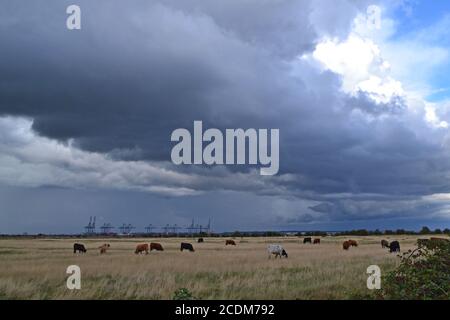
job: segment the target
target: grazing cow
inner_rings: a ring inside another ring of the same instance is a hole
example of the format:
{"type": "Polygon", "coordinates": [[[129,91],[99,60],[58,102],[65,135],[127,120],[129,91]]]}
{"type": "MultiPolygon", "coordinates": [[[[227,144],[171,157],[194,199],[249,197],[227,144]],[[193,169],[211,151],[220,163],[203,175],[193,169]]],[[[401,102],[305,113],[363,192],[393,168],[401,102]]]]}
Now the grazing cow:
{"type": "Polygon", "coordinates": [[[282,256],[288,258],[288,254],[287,253],[281,245],[277,244],[269,244],[267,251],[268,249],[269,258],[269,260],[272,255],[275,255],[275,258],[280,257],[280,260],[282,256]]]}
{"type": "Polygon", "coordinates": [[[357,247],[358,245],[357,241],[353,240],[348,240],[348,242],[349,242],[351,246],[357,247]]]}
{"type": "Polygon", "coordinates": [[[313,241],[313,244],[320,244],[320,239],[319,238],[315,238],[313,241]]]}
{"type": "Polygon", "coordinates": [[[311,242],[311,237],[307,237],[303,239],[303,243],[306,244],[307,243],[311,243],[312,241],[311,242]]]}
{"type": "Polygon", "coordinates": [[[181,243],[180,250],[181,251],[185,250],[185,249],[190,251],[193,252],[195,251],[192,245],[193,244],[187,243],[183,243],[185,242],[181,243]]]}
{"type": "Polygon", "coordinates": [[[204,239],[203,238],[199,238],[197,242],[199,243],[203,243],[204,241],[204,239]]]}
{"type": "Polygon", "coordinates": [[[103,245],[99,247],[100,251],[100,254],[102,254],[106,253],[109,248],[110,248],[110,244],[103,244],[103,245]]]}
{"type": "Polygon", "coordinates": [[[389,246],[390,252],[390,253],[395,252],[400,252],[400,245],[398,241],[394,241],[392,242],[391,242],[389,246]]]}
{"type": "Polygon", "coordinates": [[[224,244],[229,245],[234,245],[235,247],[236,244],[234,240],[226,240],[226,243],[224,244]]]}
{"type": "Polygon", "coordinates": [[[164,251],[164,250],[161,244],[159,243],[150,243],[150,251],[156,250],[157,251],[164,251]]]}
{"type": "Polygon", "coordinates": [[[73,246],[73,252],[76,253],[77,251],[81,253],[86,253],[87,251],[84,245],[83,244],[75,243],[73,246]]]}
{"type": "Polygon", "coordinates": [[[145,244],[138,244],[136,247],[135,254],[140,254],[145,252],[145,254],[148,254],[149,252],[149,246],[146,242],[145,244]]]}
{"type": "Polygon", "coordinates": [[[343,248],[344,250],[348,250],[351,245],[349,241],[344,241],[343,244],[343,248]]]}
{"type": "Polygon", "coordinates": [[[383,239],[382,241],[381,239],[381,247],[383,248],[387,248],[389,247],[389,243],[388,241],[383,239]]]}

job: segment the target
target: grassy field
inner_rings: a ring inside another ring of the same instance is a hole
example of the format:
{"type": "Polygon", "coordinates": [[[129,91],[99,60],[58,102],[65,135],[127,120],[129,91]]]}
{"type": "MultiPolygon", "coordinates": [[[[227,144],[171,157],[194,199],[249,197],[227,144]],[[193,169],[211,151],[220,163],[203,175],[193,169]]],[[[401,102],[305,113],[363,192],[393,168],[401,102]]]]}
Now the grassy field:
{"type": "MultiPolygon", "coordinates": [[[[22,239],[0,240],[0,299],[171,299],[175,290],[183,287],[188,288],[197,299],[346,299],[366,294],[367,266],[374,264],[380,266],[382,273],[392,269],[400,259],[394,254],[390,254],[380,246],[381,237],[367,237],[351,237],[359,242],[359,246],[346,251],[342,250],[342,242],[349,237],[324,237],[320,245],[302,244],[300,238],[293,237],[273,238],[236,238],[236,246],[225,246],[224,238],[205,238],[205,243],[198,243],[193,239],[170,238],[154,239],[48,239],[30,240],[22,239]],[[66,285],[66,267],[73,264],[80,266],[82,274],[82,290],[67,290],[66,285]],[[165,247],[165,252],[152,252],[148,255],[134,255],[135,244],[152,241],[161,243],[165,247]],[[268,243],[281,243],[289,254],[289,259],[268,259],[266,248],[268,243]],[[84,243],[89,251],[85,255],[73,254],[72,245],[75,241],[84,243]],[[179,251],[180,241],[193,242],[196,252],[179,251]],[[106,255],[100,255],[97,247],[104,243],[111,243],[111,248],[106,255]]],[[[417,237],[409,236],[384,237],[389,240],[399,240],[403,251],[414,247],[417,237]]]]}

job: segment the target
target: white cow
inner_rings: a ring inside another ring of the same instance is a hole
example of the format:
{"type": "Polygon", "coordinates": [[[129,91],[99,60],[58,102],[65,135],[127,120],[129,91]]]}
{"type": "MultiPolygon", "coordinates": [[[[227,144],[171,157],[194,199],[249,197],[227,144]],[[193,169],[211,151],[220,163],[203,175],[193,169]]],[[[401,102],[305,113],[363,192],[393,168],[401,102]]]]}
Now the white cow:
{"type": "Polygon", "coordinates": [[[272,255],[275,255],[275,258],[284,256],[288,259],[288,255],[281,245],[277,244],[270,244],[267,249],[268,250],[269,258],[269,260],[272,255]]]}

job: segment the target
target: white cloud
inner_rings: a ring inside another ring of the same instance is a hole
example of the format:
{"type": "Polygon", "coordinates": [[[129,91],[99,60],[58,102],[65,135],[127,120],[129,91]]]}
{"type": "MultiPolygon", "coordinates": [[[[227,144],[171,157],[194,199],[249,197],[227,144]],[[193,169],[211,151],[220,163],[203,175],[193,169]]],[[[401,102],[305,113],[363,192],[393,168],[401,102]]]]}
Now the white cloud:
{"type": "Polygon", "coordinates": [[[433,126],[439,128],[448,128],[448,123],[445,121],[440,120],[436,113],[436,104],[426,103],[425,110],[425,120],[433,126]]]}
{"type": "Polygon", "coordinates": [[[352,34],[347,40],[340,42],[336,39],[323,41],[317,45],[313,53],[313,57],[324,65],[324,67],[343,76],[343,89],[347,92],[352,92],[360,82],[367,79],[370,75],[369,70],[375,59],[379,54],[379,49],[372,41],[359,38],[352,34]]]}
{"type": "Polygon", "coordinates": [[[79,150],[70,143],[63,144],[51,139],[36,135],[32,130],[32,121],[27,119],[7,117],[2,117],[0,121],[0,130],[1,134],[0,145],[0,181],[8,185],[36,187],[46,185],[52,185],[61,187],[86,188],[132,189],[172,195],[184,195],[195,194],[196,191],[185,186],[191,178],[187,175],[166,169],[162,167],[141,161],[114,161],[101,154],[79,150]]]}
{"type": "Polygon", "coordinates": [[[397,81],[390,77],[386,77],[382,78],[378,76],[372,75],[366,80],[359,82],[356,87],[357,89],[366,93],[377,103],[388,103],[395,97],[400,97],[404,95],[404,93],[401,82],[397,81]]]}
{"type": "MultiPolygon", "coordinates": [[[[375,102],[386,104],[399,97],[403,99],[410,111],[423,113],[424,119],[432,128],[448,128],[448,119],[442,119],[440,109],[445,108],[444,104],[427,102],[426,96],[443,88],[433,88],[430,84],[430,79],[437,68],[447,62],[449,56],[448,49],[432,44],[426,40],[442,33],[442,26],[449,23],[438,22],[436,27],[432,27],[414,36],[409,35],[401,39],[391,40],[396,31],[396,22],[388,17],[383,17],[380,24],[381,28],[369,28],[367,24],[367,17],[360,13],[354,20],[352,31],[346,40],[331,39],[323,39],[316,47],[311,57],[304,55],[302,59],[319,61],[323,69],[328,70],[340,75],[342,79],[342,90],[347,93],[353,95],[363,92],[375,102]],[[428,34],[429,38],[423,35],[428,34]]],[[[444,22],[450,21],[446,16],[444,22]]]]}
{"type": "Polygon", "coordinates": [[[283,181],[289,181],[289,175],[282,175],[269,179],[259,176],[258,170],[252,170],[247,173],[231,173],[223,167],[206,168],[184,173],[177,167],[167,162],[114,160],[104,154],[80,150],[70,142],[66,144],[38,135],[32,130],[32,120],[14,117],[0,117],[0,183],[8,185],[33,187],[46,186],[53,186],[73,188],[91,188],[133,190],[173,196],[195,195],[200,194],[208,190],[231,190],[246,191],[265,194],[281,194],[285,192],[284,188],[275,184],[278,180],[283,181]]]}
{"type": "MultiPolygon", "coordinates": [[[[360,13],[356,17],[353,22],[352,30],[347,39],[341,41],[337,39],[324,39],[317,45],[312,55],[313,58],[321,63],[324,68],[332,71],[342,76],[342,90],[347,93],[354,95],[361,91],[367,93],[376,103],[388,103],[394,98],[404,96],[404,91],[401,83],[390,76],[391,64],[382,57],[381,51],[376,41],[381,36],[386,37],[392,33],[392,22],[384,20],[379,23],[384,26],[381,29],[369,24],[370,17],[365,14],[360,13]]],[[[381,8],[377,7],[381,12],[381,8]]]]}

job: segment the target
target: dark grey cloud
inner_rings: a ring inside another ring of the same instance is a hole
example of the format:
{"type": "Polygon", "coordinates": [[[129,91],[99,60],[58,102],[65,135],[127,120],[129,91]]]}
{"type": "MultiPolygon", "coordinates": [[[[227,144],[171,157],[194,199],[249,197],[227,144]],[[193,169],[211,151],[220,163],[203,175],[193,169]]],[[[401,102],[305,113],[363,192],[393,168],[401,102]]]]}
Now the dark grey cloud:
{"type": "Polygon", "coordinates": [[[405,100],[399,99],[379,105],[363,93],[352,97],[340,90],[342,80],[336,73],[322,71],[298,57],[311,52],[323,36],[345,38],[356,15],[367,7],[368,1],[339,0],[333,2],[333,10],[329,10],[329,1],[134,1],[77,1],[82,9],[82,31],[65,30],[65,9],[70,1],[3,1],[0,16],[0,115],[31,119],[34,133],[8,121],[3,122],[5,132],[0,144],[3,156],[0,160],[8,165],[0,173],[3,183],[35,188],[44,185],[80,188],[123,189],[128,191],[180,195],[197,194],[198,204],[184,198],[189,215],[210,197],[207,192],[241,192],[228,197],[241,205],[260,196],[266,206],[271,201],[279,206],[271,211],[248,205],[240,219],[264,218],[254,212],[260,210],[276,220],[267,219],[266,224],[353,220],[363,217],[400,216],[408,209],[412,217],[422,210],[444,216],[441,203],[432,208],[421,197],[436,193],[448,193],[449,158],[442,131],[431,129],[424,120],[423,111],[411,112],[405,100]],[[204,127],[229,128],[280,128],[280,175],[266,179],[255,175],[251,167],[225,168],[174,167],[170,163],[170,132],[179,127],[191,128],[194,120],[203,120],[204,127]],[[53,147],[52,140],[64,143],[67,148],[53,147]],[[72,159],[70,148],[78,150],[78,158],[72,159]],[[345,199],[329,196],[346,194],[345,199]],[[22,142],[23,134],[33,136],[22,142]],[[38,168],[39,173],[27,174],[38,168]]]}
{"type": "MultiPolygon", "coordinates": [[[[14,17],[1,32],[2,42],[7,44],[2,52],[2,102],[0,110],[3,114],[24,115],[34,117],[33,129],[46,136],[62,140],[74,138],[82,148],[93,151],[108,152],[117,149],[140,149],[140,156],[150,159],[167,160],[168,150],[167,137],[174,128],[190,126],[195,118],[217,127],[234,126],[285,126],[286,114],[301,116],[306,105],[321,105],[332,101],[312,101],[307,97],[305,84],[289,76],[289,67],[282,57],[298,55],[312,49],[317,39],[317,33],[309,17],[323,8],[306,1],[265,2],[258,5],[254,2],[219,2],[214,5],[199,1],[183,2],[134,1],[133,5],[108,1],[92,2],[83,0],[79,3],[83,10],[83,29],[79,32],[70,32],[63,27],[65,2],[47,3],[43,10],[41,1],[26,5],[15,2],[7,2],[5,16],[14,17]]],[[[347,8],[357,9],[346,4],[342,20],[349,24],[347,8]]]]}

